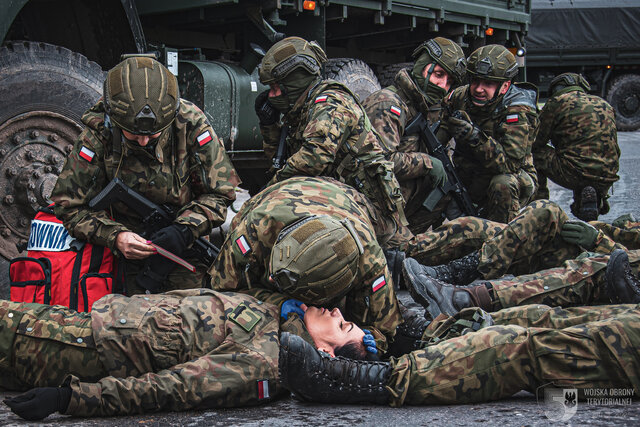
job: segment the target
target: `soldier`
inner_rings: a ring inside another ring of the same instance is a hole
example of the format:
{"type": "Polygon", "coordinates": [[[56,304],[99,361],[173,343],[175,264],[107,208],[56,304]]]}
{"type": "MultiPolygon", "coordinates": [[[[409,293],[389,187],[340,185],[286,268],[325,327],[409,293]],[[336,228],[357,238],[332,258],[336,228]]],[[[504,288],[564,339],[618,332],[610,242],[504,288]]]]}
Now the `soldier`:
{"type": "Polygon", "coordinates": [[[518,67],[514,57],[504,46],[488,45],[475,50],[468,58],[467,72],[470,79],[469,85],[459,87],[449,95],[438,137],[442,143],[447,143],[451,137],[455,138],[454,162],[459,176],[469,191],[473,200],[481,209],[480,216],[498,222],[506,223],[516,216],[521,206],[525,205],[534,193],[537,182],[531,149],[538,125],[537,104],[537,89],[532,85],[525,83],[512,83],[512,79],[518,74],[518,67]]]}
{"type": "Polygon", "coordinates": [[[402,69],[396,74],[393,85],[372,94],[362,103],[375,129],[390,150],[388,157],[394,164],[394,172],[399,182],[406,204],[405,213],[409,222],[409,227],[414,234],[422,233],[432,225],[441,222],[441,208],[431,212],[423,207],[423,203],[432,190],[446,179],[446,173],[440,160],[429,155],[417,135],[404,135],[406,126],[414,120],[418,114],[422,114],[432,124],[440,121],[442,110],[441,103],[446,95],[454,85],[461,84],[466,76],[466,61],[462,49],[454,42],[446,38],[438,37],[421,44],[413,53],[414,63],[412,70],[402,69]]]}
{"type": "Polygon", "coordinates": [[[201,110],[193,104],[179,97],[177,81],[174,75],[158,62],[148,57],[137,56],[125,59],[108,72],[105,82],[104,97],[82,117],[85,127],[68,158],[50,197],[55,203],[55,212],[71,235],[80,240],[107,247],[126,260],[126,285],[128,294],[174,289],[200,287],[203,281],[206,267],[193,274],[156,254],[149,240],[179,255],[188,253],[187,249],[197,237],[209,235],[213,227],[223,223],[226,218],[226,208],[235,198],[235,188],[240,182],[223,146],[201,110]],[[176,213],[174,223],[146,238],[142,237],[146,230],[141,218],[130,208],[120,203],[114,204],[109,212],[91,210],[87,204],[115,177],[156,204],[171,206],[176,213]]]}
{"type": "Polygon", "coordinates": [[[307,304],[319,304],[329,307],[340,303],[346,318],[368,328],[376,338],[380,349],[387,350],[387,340],[391,340],[402,320],[384,253],[373,230],[373,207],[368,199],[350,187],[330,178],[295,177],[272,185],[246,202],[233,219],[230,232],[221,246],[219,255],[210,270],[213,288],[220,291],[237,291],[247,293],[263,301],[282,306],[292,298],[307,304]]]}
{"type": "Polygon", "coordinates": [[[550,96],[540,114],[540,130],[533,146],[533,157],[539,181],[539,186],[536,199],[549,199],[547,177],[558,184],[573,191],[574,201],[571,206],[572,214],[585,221],[596,221],[599,214],[606,214],[609,210],[608,191],[618,178],[620,150],[618,144],[614,110],[606,101],[597,96],[588,94],[590,86],[582,75],[574,73],[564,73],[552,79],[549,90],[550,96]]]}
{"type": "Polygon", "coordinates": [[[274,160],[275,174],[269,184],[282,181],[293,176],[326,176],[339,179],[363,193],[374,204],[376,217],[374,221],[379,230],[378,235],[382,244],[399,232],[411,234],[406,228],[401,191],[394,175],[392,164],[385,159],[385,153],[388,149],[372,129],[368,118],[355,96],[341,83],[321,79],[321,68],[328,58],[317,43],[307,41],[298,37],[288,37],[272,46],[265,55],[260,66],[260,82],[270,85],[270,90],[259,95],[256,100],[256,109],[264,142],[265,154],[274,160]],[[280,123],[281,112],[284,116],[280,123]]]}
{"type": "Polygon", "coordinates": [[[0,385],[8,389],[25,390],[36,387],[27,393],[5,401],[15,413],[28,420],[39,420],[54,412],[79,416],[102,416],[250,405],[271,401],[284,391],[278,382],[279,331],[288,331],[302,336],[326,354],[364,357],[364,331],[344,319],[339,311],[304,306],[302,315],[290,314],[285,321],[277,307],[244,294],[220,293],[205,288],[169,292],[165,294],[128,297],[114,294],[106,296],[96,302],[91,313],[79,313],[63,307],[0,301],[0,385]]]}

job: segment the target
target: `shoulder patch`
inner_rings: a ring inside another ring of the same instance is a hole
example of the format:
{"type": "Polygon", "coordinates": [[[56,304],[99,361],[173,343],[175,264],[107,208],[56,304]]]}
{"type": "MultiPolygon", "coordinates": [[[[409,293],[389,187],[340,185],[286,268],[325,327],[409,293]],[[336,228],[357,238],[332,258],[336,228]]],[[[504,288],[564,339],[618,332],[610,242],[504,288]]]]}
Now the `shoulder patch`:
{"type": "Polygon", "coordinates": [[[517,123],[519,120],[519,115],[517,114],[511,114],[506,116],[506,123],[510,123],[509,124],[513,123],[517,123]]]}
{"type": "Polygon", "coordinates": [[[205,145],[213,139],[211,134],[209,130],[205,130],[204,132],[200,134],[197,138],[197,142],[198,142],[200,147],[204,146],[205,145]]]}
{"type": "Polygon", "coordinates": [[[314,102],[315,103],[326,102],[328,98],[328,95],[321,95],[317,97],[316,98],[314,102]]]}
{"type": "Polygon", "coordinates": [[[390,108],[390,112],[394,114],[399,117],[401,116],[401,112],[402,112],[400,108],[396,106],[391,106],[390,108]]]}
{"type": "Polygon", "coordinates": [[[228,316],[229,319],[241,327],[247,332],[250,332],[257,324],[261,320],[261,316],[249,308],[247,304],[243,302],[236,307],[228,316]]]}
{"type": "Polygon", "coordinates": [[[91,163],[95,155],[95,152],[83,145],[79,152],[79,156],[91,163]]]}
{"type": "Polygon", "coordinates": [[[257,381],[258,393],[258,399],[260,400],[267,399],[270,397],[269,392],[269,381],[265,379],[266,380],[259,380],[257,381]]]}
{"type": "Polygon", "coordinates": [[[375,280],[372,285],[372,292],[375,293],[386,285],[386,280],[384,275],[382,275],[375,280]]]}
{"type": "Polygon", "coordinates": [[[246,239],[244,235],[243,235],[241,236],[235,240],[235,242],[238,247],[243,255],[245,255],[252,250],[246,239]]]}

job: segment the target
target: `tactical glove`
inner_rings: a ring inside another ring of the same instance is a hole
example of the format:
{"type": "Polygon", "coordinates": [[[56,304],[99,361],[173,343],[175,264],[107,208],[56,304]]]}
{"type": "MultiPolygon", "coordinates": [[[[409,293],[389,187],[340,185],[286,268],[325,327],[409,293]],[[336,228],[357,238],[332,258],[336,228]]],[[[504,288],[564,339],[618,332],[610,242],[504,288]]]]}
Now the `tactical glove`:
{"type": "Polygon", "coordinates": [[[561,236],[566,242],[577,245],[587,250],[591,250],[594,249],[596,240],[598,235],[598,230],[588,223],[581,221],[566,221],[563,225],[560,231],[561,236]]]}
{"type": "Polygon", "coordinates": [[[265,90],[258,95],[255,101],[255,110],[258,117],[260,125],[271,125],[275,123],[279,120],[280,112],[269,102],[268,96],[269,90],[265,90]]]}
{"type": "Polygon", "coordinates": [[[432,167],[428,170],[428,174],[432,180],[435,186],[440,186],[447,182],[448,178],[442,162],[438,159],[429,155],[432,163],[432,167]]]}
{"type": "Polygon", "coordinates": [[[448,128],[451,134],[457,142],[478,143],[481,131],[472,121],[468,114],[464,111],[456,110],[448,117],[448,128]]]}
{"type": "Polygon", "coordinates": [[[281,311],[281,317],[287,321],[289,314],[294,313],[299,315],[300,319],[304,319],[305,311],[301,308],[302,302],[295,299],[288,299],[282,304],[281,311]]]}
{"type": "Polygon", "coordinates": [[[373,336],[369,330],[365,329],[362,330],[365,334],[363,337],[363,343],[365,347],[367,352],[374,354],[377,354],[378,352],[374,336],[373,336]]]}
{"type": "Polygon", "coordinates": [[[613,220],[611,224],[612,225],[619,228],[624,228],[628,222],[637,222],[637,221],[633,214],[629,213],[622,215],[613,220]]]}
{"type": "Polygon", "coordinates": [[[4,399],[4,403],[17,415],[26,420],[33,421],[40,420],[57,411],[64,412],[67,410],[71,397],[72,391],[70,387],[43,387],[41,388],[35,388],[15,397],[4,399]]]}
{"type": "Polygon", "coordinates": [[[151,242],[179,256],[181,256],[188,246],[195,240],[194,236],[189,227],[183,224],[173,224],[157,231],[150,236],[151,242]]]}

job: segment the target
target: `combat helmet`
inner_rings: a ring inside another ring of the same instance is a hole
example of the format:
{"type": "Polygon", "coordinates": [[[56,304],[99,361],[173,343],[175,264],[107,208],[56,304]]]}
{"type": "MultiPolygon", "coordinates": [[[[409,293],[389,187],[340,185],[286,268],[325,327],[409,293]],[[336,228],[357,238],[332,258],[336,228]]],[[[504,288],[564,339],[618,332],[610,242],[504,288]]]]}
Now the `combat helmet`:
{"type": "Polygon", "coordinates": [[[514,55],[508,49],[501,45],[491,44],[479,48],[472,53],[467,60],[467,70],[468,74],[474,77],[482,79],[503,82],[510,80],[518,74],[518,66],[514,55]]]}
{"type": "Polygon", "coordinates": [[[277,82],[281,82],[284,78],[295,70],[303,70],[312,75],[320,76],[322,66],[327,60],[327,56],[321,47],[314,41],[308,41],[299,37],[288,37],[273,45],[267,52],[261,62],[259,69],[259,77],[261,82],[266,85],[277,82]]]}
{"type": "Polygon", "coordinates": [[[104,100],[106,111],[112,122],[122,129],[137,135],[150,135],[160,132],[169,126],[175,118],[179,105],[179,91],[176,77],[165,67],[157,61],[147,56],[132,56],[119,63],[107,73],[104,85],[104,100]]]}
{"type": "Polygon", "coordinates": [[[438,64],[459,84],[463,82],[466,76],[466,61],[464,53],[459,45],[451,40],[441,37],[436,37],[421,44],[413,51],[412,56],[416,61],[412,74],[415,80],[417,75],[421,76],[425,64],[420,67],[418,59],[425,53],[429,56],[430,60],[426,63],[435,62],[438,64]]]}
{"type": "Polygon", "coordinates": [[[360,257],[364,250],[352,223],[347,219],[339,221],[326,215],[312,215],[301,219],[281,230],[273,247],[270,258],[270,273],[280,292],[304,301],[311,301],[315,304],[323,304],[344,296],[350,289],[357,273],[360,257]]]}
{"type": "Polygon", "coordinates": [[[557,76],[550,82],[549,91],[550,95],[552,96],[564,89],[571,87],[575,87],[575,90],[579,90],[581,88],[588,92],[591,89],[589,84],[586,80],[581,74],[569,72],[561,74],[557,76]]]}

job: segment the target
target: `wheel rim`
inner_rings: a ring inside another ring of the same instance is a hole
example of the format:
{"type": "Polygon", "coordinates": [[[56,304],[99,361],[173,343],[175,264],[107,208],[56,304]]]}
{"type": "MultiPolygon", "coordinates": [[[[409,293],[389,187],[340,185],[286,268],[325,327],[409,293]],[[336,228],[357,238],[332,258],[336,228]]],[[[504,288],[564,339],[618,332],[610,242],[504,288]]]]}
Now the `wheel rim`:
{"type": "Polygon", "coordinates": [[[66,157],[71,151],[75,140],[82,129],[76,122],[62,115],[49,111],[33,111],[16,116],[0,125],[0,202],[3,206],[0,210],[0,254],[9,259],[17,256],[19,252],[16,245],[25,246],[29,235],[30,221],[40,207],[48,204],[50,195],[58,175],[62,169],[66,157]]]}
{"type": "Polygon", "coordinates": [[[633,93],[624,98],[620,105],[620,113],[626,117],[632,117],[636,115],[640,106],[640,102],[637,94],[633,93]]]}

